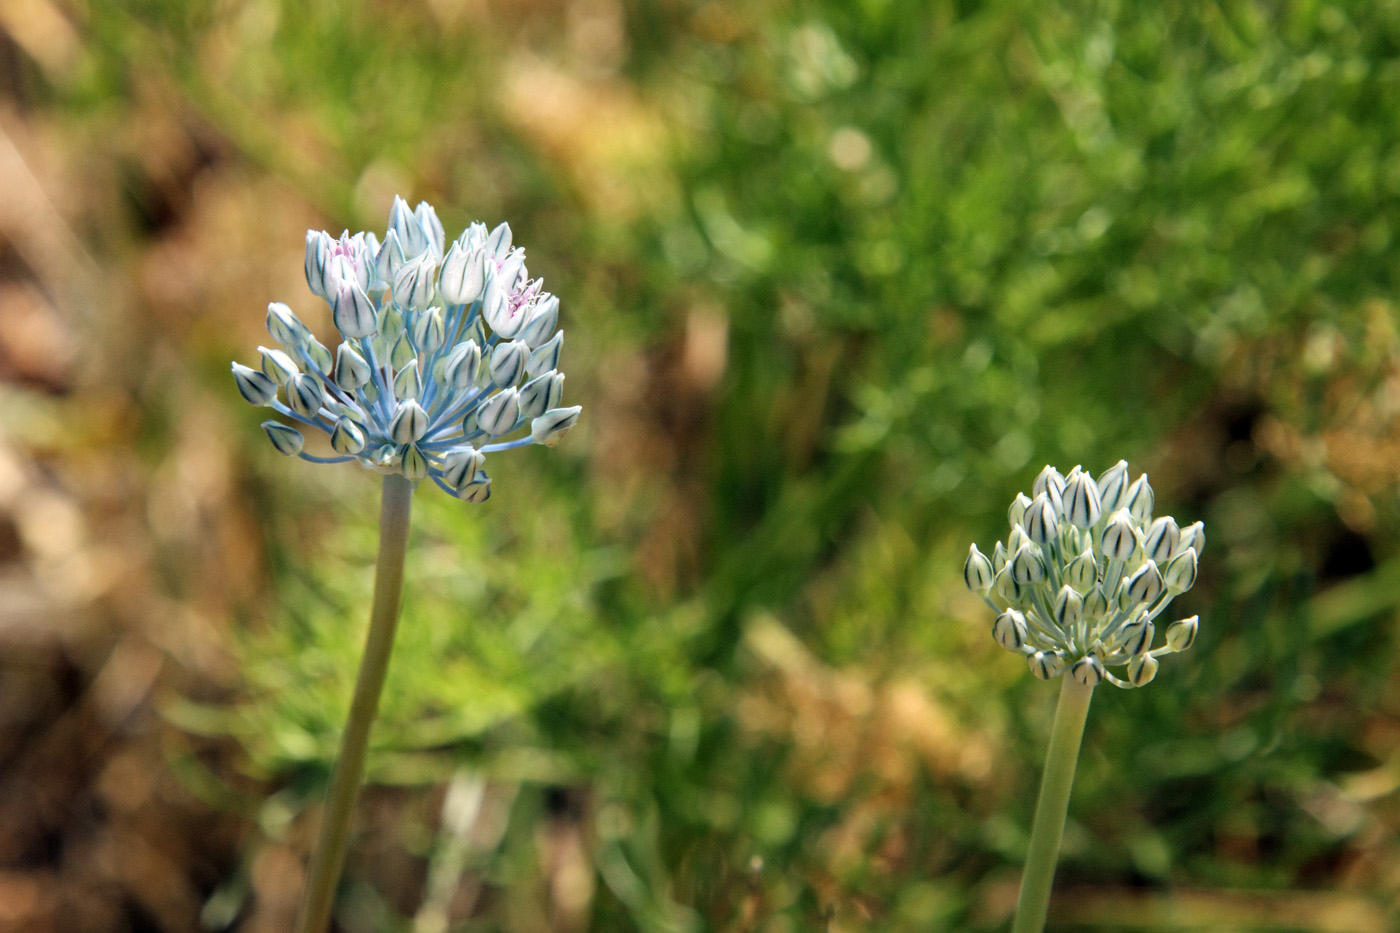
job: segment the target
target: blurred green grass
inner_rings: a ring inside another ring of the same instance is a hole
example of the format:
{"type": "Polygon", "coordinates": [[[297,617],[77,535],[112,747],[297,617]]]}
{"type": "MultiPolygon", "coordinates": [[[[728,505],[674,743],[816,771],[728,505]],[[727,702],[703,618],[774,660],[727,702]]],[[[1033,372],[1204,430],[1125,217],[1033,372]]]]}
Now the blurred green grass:
{"type": "MultiPolygon", "coordinates": [[[[236,516],[203,563],[155,523],[159,586],[213,619],[234,671],[167,703],[169,719],[194,735],[236,736],[240,751],[209,766],[203,791],[261,821],[246,850],[299,844],[297,812],[320,794],[358,649],[373,543],[371,478],[275,459],[227,383],[226,359],[250,357],[266,301],[315,308],[299,279],[302,229],[382,227],[392,193],[434,201],[449,228],[508,219],[563,307],[569,393],[585,420],[561,449],[502,457],[493,500],[482,509],[420,495],[402,634],[371,764],[389,829],[362,846],[346,892],[345,929],[409,929],[426,870],[447,850],[430,791],[456,773],[481,773],[507,808],[498,839],[468,860],[483,893],[457,917],[459,930],[993,930],[1009,916],[1050,710],[1050,694],[986,636],[988,619],[957,576],[968,541],[996,538],[1007,504],[1045,462],[1100,471],[1121,456],[1151,471],[1162,507],[1208,528],[1201,581],[1181,609],[1202,614],[1201,640],[1143,692],[1101,691],[1090,721],[1060,877],[1078,896],[1056,905],[1057,929],[1381,930],[1397,906],[1395,616],[1396,223],[1400,223],[1400,8],[1391,3],[1228,2],[1189,7],[990,3],[381,3],[231,1],[57,6],[78,48],[68,59],[12,39],[17,121],[76,164],[63,206],[118,292],[110,319],[87,324],[90,369],[120,388],[139,467],[157,498],[195,444],[230,474],[221,507],[236,516]],[[232,553],[250,587],[210,599],[212,569],[232,553]],[[253,797],[218,789],[254,775],[253,797]],[[1132,926],[1140,895],[1157,905],[1132,926]]],[[[269,891],[249,856],[220,882],[227,922],[245,924],[269,891]]],[[[172,739],[175,762],[197,785],[199,738],[172,739]]],[[[102,411],[80,392],[71,409],[102,411]]]]}

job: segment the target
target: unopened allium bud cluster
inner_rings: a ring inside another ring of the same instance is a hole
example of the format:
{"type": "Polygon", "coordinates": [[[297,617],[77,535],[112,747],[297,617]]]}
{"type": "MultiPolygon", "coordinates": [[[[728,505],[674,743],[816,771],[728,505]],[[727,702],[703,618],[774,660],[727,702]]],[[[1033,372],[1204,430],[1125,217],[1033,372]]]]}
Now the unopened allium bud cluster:
{"type": "Polygon", "coordinates": [[[564,333],[556,329],[560,301],[527,275],[524,249],[513,247],[511,229],[504,222],[493,230],[475,222],[449,246],[434,208],[423,202],[414,211],[396,197],[383,243],[371,231],[333,238],[325,232],[307,231],[305,273],[311,291],[328,303],[343,340],[332,354],[284,303],[268,306],[267,328],[280,348],[259,347],[260,367],[232,364],[240,394],[250,403],[270,407],[291,421],[326,433],[336,456],[320,457],[306,453],[299,428],[271,419],[261,425],[278,451],[315,462],[357,461],[378,471],[400,473],[415,483],[430,477],[444,490],[474,503],[490,497],[490,480],[484,468],[486,454],[535,443],[553,446],[577,422],[581,408],[560,406],[565,375],[557,371],[564,333]]]}
{"type": "Polygon", "coordinates": [[[1200,521],[1181,529],[1172,516],[1153,517],[1154,495],[1145,473],[1130,482],[1128,463],[1120,461],[1096,480],[1077,466],[1065,477],[1049,465],[1036,477],[1030,498],[1019,492],[1009,511],[1011,531],[1005,542],[997,541],[990,558],[972,544],[963,575],[969,589],[981,595],[998,614],[992,626],[993,637],[1006,649],[1024,654],[1034,675],[1049,681],[1067,669],[1080,682],[1091,687],[1106,679],[1124,688],[1145,685],[1157,674],[1160,656],[1188,649],[1196,638],[1198,619],[1195,615],[1167,625],[1162,647],[1153,647],[1158,619],[1175,597],[1193,587],[1205,536],[1200,521]],[[1124,668],[1122,677],[1109,668],[1124,668]]]}

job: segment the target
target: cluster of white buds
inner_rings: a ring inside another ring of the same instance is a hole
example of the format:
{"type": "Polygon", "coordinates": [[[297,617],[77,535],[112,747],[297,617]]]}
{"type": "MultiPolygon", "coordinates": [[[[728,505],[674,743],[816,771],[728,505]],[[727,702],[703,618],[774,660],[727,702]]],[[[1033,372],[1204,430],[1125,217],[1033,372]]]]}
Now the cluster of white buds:
{"type": "Polygon", "coordinates": [[[490,497],[490,481],[484,468],[485,454],[537,443],[552,446],[577,423],[581,408],[560,406],[565,375],[557,371],[564,333],[557,329],[559,300],[528,277],[523,249],[512,247],[510,227],[503,223],[491,231],[475,222],[448,246],[437,213],[426,202],[413,209],[395,197],[383,243],[371,232],[333,238],[321,230],[306,233],[305,275],[312,292],[326,300],[343,340],[332,354],[286,305],[274,302],[268,306],[267,328],[281,349],[260,347],[261,366],[232,365],[238,390],[249,403],[271,407],[289,420],[324,431],[336,456],[320,457],[305,453],[301,430],[275,420],[261,425],[278,451],[320,464],[355,460],[378,471],[400,473],[415,483],[429,477],[447,492],[474,503],[490,497]]]}
{"type": "Polygon", "coordinates": [[[1128,464],[1122,460],[1095,480],[1077,465],[1066,477],[1047,465],[1034,482],[1031,498],[1020,492],[1009,509],[1011,532],[1005,543],[998,541],[990,558],[973,544],[964,567],[964,582],[998,613],[991,632],[1004,648],[1025,655],[1033,674],[1048,681],[1066,670],[1088,687],[1106,679],[1121,688],[1143,686],[1157,674],[1159,657],[1188,649],[1195,640],[1199,620],[1195,615],[1169,624],[1162,647],[1153,648],[1157,620],[1174,597],[1192,588],[1205,538],[1201,521],[1182,529],[1171,516],[1153,517],[1154,495],[1145,473],[1130,483],[1128,464]],[[1126,667],[1122,678],[1108,670],[1114,667],[1126,667]]]}

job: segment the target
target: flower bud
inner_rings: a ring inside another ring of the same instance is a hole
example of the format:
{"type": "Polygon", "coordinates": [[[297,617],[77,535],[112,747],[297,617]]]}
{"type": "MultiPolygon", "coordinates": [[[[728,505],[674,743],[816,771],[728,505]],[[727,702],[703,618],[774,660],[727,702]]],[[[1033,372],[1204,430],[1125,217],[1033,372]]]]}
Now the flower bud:
{"type": "Polygon", "coordinates": [[[402,453],[401,468],[404,477],[413,482],[419,482],[429,475],[429,465],[425,457],[416,445],[408,445],[402,453]]]}
{"type": "Polygon", "coordinates": [[[1100,619],[1107,615],[1109,610],[1108,599],[1100,586],[1094,586],[1092,590],[1086,592],[1084,599],[1084,613],[1092,619],[1100,619]]]}
{"type": "Polygon", "coordinates": [[[318,380],[309,374],[299,373],[290,379],[286,387],[289,407],[298,414],[308,418],[315,418],[324,400],[324,392],[318,380]]]}
{"type": "Polygon", "coordinates": [[[1045,577],[1045,568],[1042,558],[1032,550],[1032,546],[1028,543],[1021,546],[1012,559],[1010,565],[1012,578],[1021,586],[1026,586],[1036,584],[1045,577]]]}
{"type": "Polygon", "coordinates": [[[330,244],[329,236],[325,232],[308,230],[306,235],[305,246],[304,272],[310,290],[319,297],[327,297],[324,292],[323,283],[330,244]]]}
{"type": "Polygon", "coordinates": [[[1180,530],[1175,520],[1170,516],[1163,516],[1154,520],[1146,532],[1144,540],[1144,551],[1146,556],[1164,566],[1177,552],[1180,539],[1180,530]]]}
{"type": "Polygon", "coordinates": [[[536,348],[545,343],[555,331],[558,322],[559,302],[558,297],[544,292],[536,299],[526,317],[524,325],[519,336],[529,347],[536,348]]]}
{"type": "Polygon", "coordinates": [[[308,330],[287,305],[279,302],[273,302],[268,305],[266,325],[269,332],[275,340],[285,346],[295,346],[308,334],[308,330]]]}
{"type": "Polygon", "coordinates": [[[489,363],[489,369],[492,381],[499,387],[513,386],[524,372],[528,350],[524,342],[517,340],[498,344],[491,352],[489,363]]]}
{"type": "Polygon", "coordinates": [[[1062,495],[1065,515],[1070,524],[1078,528],[1086,529],[1096,523],[1102,513],[1102,509],[1099,490],[1093,479],[1086,473],[1080,471],[1073,474],[1071,479],[1067,481],[1065,490],[1062,495]]]}
{"type": "Polygon", "coordinates": [[[1081,684],[1088,687],[1094,687],[1103,681],[1105,674],[1105,670],[1099,658],[1092,654],[1088,654],[1074,663],[1069,673],[1081,684]]]}
{"type": "Polygon", "coordinates": [[[407,260],[397,231],[390,229],[387,234],[375,257],[375,276],[389,286],[394,282],[397,274],[407,260]]]}
{"type": "Polygon", "coordinates": [[[1161,594],[1164,587],[1163,579],[1154,561],[1149,560],[1144,563],[1142,567],[1128,579],[1126,590],[1128,597],[1133,604],[1141,605],[1156,600],[1161,594]]]}
{"type": "Polygon", "coordinates": [[[989,591],[994,580],[995,575],[990,562],[974,543],[970,548],[963,570],[965,584],[968,590],[985,595],[989,591]]]}
{"type": "Polygon", "coordinates": [[[1124,650],[1130,655],[1137,655],[1149,650],[1155,635],[1155,627],[1145,613],[1141,613],[1123,627],[1119,635],[1124,650]]]}
{"type": "Polygon", "coordinates": [[[1045,494],[1058,513],[1063,510],[1062,498],[1065,487],[1064,477],[1054,467],[1047,465],[1037,477],[1032,486],[1032,498],[1041,494],[1045,494]]]}
{"type": "Polygon", "coordinates": [[[260,347],[258,349],[261,355],[263,372],[278,385],[286,385],[289,380],[300,372],[296,364],[289,355],[279,350],[260,347]]]}
{"type": "Polygon", "coordinates": [[[321,375],[329,373],[333,365],[333,361],[329,350],[314,337],[308,334],[307,338],[302,348],[306,356],[314,365],[321,375]]]}
{"type": "Polygon", "coordinates": [[[1008,552],[1006,547],[1001,541],[997,541],[995,545],[991,561],[994,572],[1000,572],[1006,564],[1008,552]]]}
{"type": "Polygon", "coordinates": [[[1065,582],[1081,593],[1088,593],[1094,588],[1097,582],[1097,567],[1095,557],[1091,551],[1085,550],[1067,565],[1065,569],[1065,582]]]}
{"type": "Polygon", "coordinates": [[[491,479],[479,471],[475,478],[465,483],[457,490],[457,494],[460,499],[473,503],[483,502],[490,498],[491,492],[491,479]]]}
{"type": "Polygon", "coordinates": [[[479,428],[492,436],[501,436],[513,430],[519,420],[518,389],[508,388],[497,393],[487,400],[477,409],[476,416],[479,428]]]}
{"type": "Polygon", "coordinates": [[[1101,507],[1105,513],[1111,513],[1124,506],[1126,498],[1126,492],[1129,484],[1128,473],[1129,468],[1126,461],[1121,460],[1098,478],[1097,485],[1100,495],[1101,507]]]}
{"type": "Polygon", "coordinates": [[[1039,493],[1027,509],[1022,521],[1022,526],[1028,538],[1033,542],[1040,545],[1047,545],[1059,537],[1059,524],[1056,510],[1045,493],[1039,493]]]}
{"type": "Polygon", "coordinates": [[[346,338],[361,338],[373,335],[377,329],[377,323],[374,305],[357,282],[353,281],[343,282],[335,295],[332,306],[332,315],[334,324],[346,338]]]}
{"type": "Polygon", "coordinates": [[[352,392],[370,382],[372,375],[369,365],[359,353],[347,341],[338,346],[335,363],[333,377],[336,384],[347,391],[352,392]]]}
{"type": "Polygon", "coordinates": [[[395,304],[406,310],[419,311],[426,309],[432,302],[436,289],[435,279],[437,270],[436,262],[430,253],[425,252],[400,267],[393,279],[392,294],[395,304]]]}
{"type": "Polygon", "coordinates": [[[330,437],[331,446],[338,453],[342,455],[356,455],[363,451],[365,444],[365,437],[359,426],[347,417],[342,416],[337,421],[330,437]]]}
{"type": "Polygon", "coordinates": [[[1127,669],[1127,680],[1133,687],[1140,687],[1152,681],[1156,675],[1159,668],[1159,662],[1149,654],[1141,654],[1134,657],[1129,663],[1127,669]]]}
{"type": "Polygon", "coordinates": [[[551,339],[530,352],[526,365],[526,374],[532,377],[553,369],[557,369],[564,339],[564,331],[557,331],[551,339]]]}
{"type": "Polygon", "coordinates": [[[992,588],[996,595],[1009,606],[1016,606],[1021,604],[1023,594],[1021,585],[1016,582],[1012,574],[1009,564],[995,575],[992,588]]]}
{"type": "Polygon", "coordinates": [[[396,370],[406,367],[409,363],[416,360],[417,354],[406,333],[400,333],[392,346],[389,354],[390,364],[396,370]]]}
{"type": "Polygon", "coordinates": [[[565,378],[565,374],[555,372],[550,380],[547,398],[546,410],[557,408],[561,407],[565,378]]]}
{"type": "Polygon", "coordinates": [[[413,329],[413,341],[422,354],[432,354],[442,346],[445,340],[445,328],[442,308],[434,306],[418,316],[413,329]]]}
{"type": "Polygon", "coordinates": [[[1052,607],[1052,617],[1061,630],[1067,632],[1079,623],[1082,616],[1083,606],[1083,600],[1079,593],[1067,585],[1061,588],[1052,607]]]}
{"type": "Polygon", "coordinates": [[[1204,525],[1200,520],[1182,529],[1179,545],[1181,549],[1192,548],[1197,552],[1198,558],[1203,552],[1205,541],[1204,525]]]}
{"type": "Polygon", "coordinates": [[[576,424],[581,412],[581,405],[566,408],[552,409],[531,422],[531,436],[534,441],[549,447],[555,446],[576,424]]]}
{"type": "Polygon", "coordinates": [[[444,460],[442,471],[444,481],[454,489],[460,491],[465,485],[474,480],[484,464],[484,456],[474,448],[468,445],[451,452],[444,460]]]}
{"type": "Polygon", "coordinates": [[[1020,651],[1026,642],[1027,634],[1027,625],[1024,615],[1016,609],[1010,609],[998,616],[994,621],[992,628],[993,637],[1002,647],[1010,651],[1020,651]]]}
{"type": "Polygon", "coordinates": [[[1105,556],[1111,559],[1123,561],[1130,559],[1137,547],[1137,540],[1134,526],[1130,515],[1124,510],[1119,510],[1111,516],[1100,537],[1100,549],[1105,556]]]}
{"type": "Polygon", "coordinates": [[[410,359],[396,374],[393,381],[394,396],[401,399],[414,399],[419,396],[421,389],[421,379],[416,359],[410,359]]]}
{"type": "Polygon", "coordinates": [[[510,250],[512,243],[512,233],[508,223],[503,222],[490,232],[485,243],[485,252],[497,259],[503,258],[510,250]]]}
{"type": "Polygon", "coordinates": [[[1145,472],[1129,487],[1125,495],[1124,506],[1139,523],[1145,524],[1151,521],[1155,495],[1148,482],[1148,477],[1145,472]]]}
{"type": "Polygon", "coordinates": [[[1194,548],[1187,548],[1175,556],[1166,566],[1163,576],[1164,585],[1168,591],[1175,595],[1185,592],[1193,586],[1196,579],[1198,566],[1197,557],[1194,548]]]}
{"type": "Polygon", "coordinates": [[[428,429],[429,417],[427,413],[415,399],[410,398],[399,403],[390,422],[388,431],[390,439],[397,445],[411,444],[422,438],[428,429]]]}
{"type": "Polygon", "coordinates": [[[436,256],[441,257],[445,241],[445,232],[433,206],[425,201],[421,201],[413,213],[422,232],[428,248],[434,252],[436,256]]]}
{"type": "Polygon", "coordinates": [[[1037,678],[1048,681],[1059,675],[1062,671],[1064,666],[1063,658],[1053,651],[1038,651],[1028,658],[1028,664],[1032,672],[1037,678]]]}
{"type": "Polygon", "coordinates": [[[469,250],[459,241],[454,242],[444,258],[440,274],[439,287],[444,301],[450,304],[469,304],[481,297],[484,276],[483,265],[484,254],[479,250],[469,250]]]}
{"type": "Polygon", "coordinates": [[[1019,491],[1008,510],[1008,517],[1010,525],[1013,529],[1020,528],[1026,512],[1033,501],[1024,494],[1019,491]]]}
{"type": "Polygon", "coordinates": [[[264,421],[261,426],[278,452],[288,456],[293,456],[300,453],[304,445],[304,439],[300,432],[295,429],[275,421],[264,421]]]}
{"type": "Polygon", "coordinates": [[[550,372],[541,375],[525,383],[520,389],[520,412],[523,419],[530,420],[541,415],[551,407],[550,400],[557,374],[550,372]]]}
{"type": "Polygon", "coordinates": [[[257,406],[267,405],[277,398],[277,384],[264,373],[235,362],[232,366],[232,372],[239,392],[248,403],[257,406]]]}
{"type": "Polygon", "coordinates": [[[444,369],[444,377],[455,391],[463,391],[475,384],[481,360],[481,350],[475,341],[468,340],[456,345],[447,357],[444,369]]]}
{"type": "Polygon", "coordinates": [[[1166,645],[1176,651],[1185,651],[1193,645],[1197,634],[1199,623],[1199,617],[1195,615],[1172,623],[1168,628],[1166,634],[1166,645]]]}

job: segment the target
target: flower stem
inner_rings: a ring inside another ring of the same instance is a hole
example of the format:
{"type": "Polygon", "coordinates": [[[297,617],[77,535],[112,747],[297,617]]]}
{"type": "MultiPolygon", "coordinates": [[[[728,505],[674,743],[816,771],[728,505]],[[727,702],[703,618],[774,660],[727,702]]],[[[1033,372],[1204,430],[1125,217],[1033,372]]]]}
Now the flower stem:
{"type": "Polygon", "coordinates": [[[399,473],[384,476],[380,521],[380,537],[371,617],[347,723],[325,803],[319,840],[311,862],[309,878],[295,929],[298,933],[324,933],[329,924],[334,897],[348,846],[351,817],[364,770],[369,733],[374,721],[391,654],[400,608],[406,550],[414,485],[399,473]]]}
{"type": "Polygon", "coordinates": [[[1093,690],[1065,674],[1053,723],[1039,797],[1036,808],[1012,933],[1040,933],[1044,927],[1081,741],[1093,690]]]}

